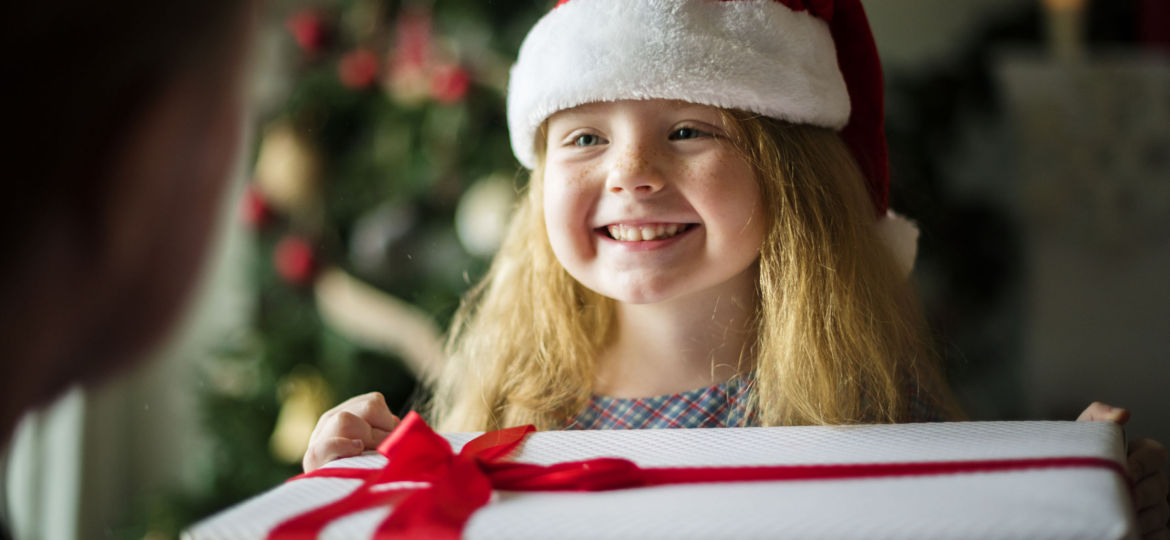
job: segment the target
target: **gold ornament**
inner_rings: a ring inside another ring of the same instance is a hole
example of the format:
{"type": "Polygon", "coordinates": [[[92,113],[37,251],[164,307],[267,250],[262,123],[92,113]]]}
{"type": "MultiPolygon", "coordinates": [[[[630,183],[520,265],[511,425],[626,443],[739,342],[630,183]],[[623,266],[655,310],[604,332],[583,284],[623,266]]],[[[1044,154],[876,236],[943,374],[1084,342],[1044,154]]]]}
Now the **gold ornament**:
{"type": "Polygon", "coordinates": [[[390,70],[383,80],[383,86],[392,98],[401,105],[408,107],[418,107],[427,101],[430,96],[431,86],[431,80],[428,66],[418,64],[396,63],[391,66],[390,70]]]}
{"type": "Polygon", "coordinates": [[[319,191],[320,159],[316,151],[305,137],[298,133],[288,121],[280,120],[269,126],[263,135],[254,172],[254,181],[263,195],[275,208],[296,216],[311,215],[319,203],[319,191]]]}
{"type": "Polygon", "coordinates": [[[329,385],[317,371],[306,366],[299,366],[281,382],[279,391],[282,403],[275,427],[269,441],[270,450],[273,456],[285,463],[299,463],[308,446],[309,439],[319,417],[330,408],[331,398],[329,385]]]}

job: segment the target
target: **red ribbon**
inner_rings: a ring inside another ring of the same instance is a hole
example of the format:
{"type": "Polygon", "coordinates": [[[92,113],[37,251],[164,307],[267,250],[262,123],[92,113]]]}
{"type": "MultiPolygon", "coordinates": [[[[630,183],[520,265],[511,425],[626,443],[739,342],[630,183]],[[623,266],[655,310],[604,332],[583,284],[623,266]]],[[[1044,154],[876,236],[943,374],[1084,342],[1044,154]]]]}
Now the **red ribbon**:
{"type": "Polygon", "coordinates": [[[628,460],[617,458],[601,458],[543,466],[502,460],[535,430],[534,426],[522,426],[488,432],[467,443],[458,454],[415,413],[411,411],[377,450],[389,459],[382,469],[324,468],[292,478],[348,478],[365,480],[361,486],[342,499],[285,521],[269,532],[269,540],[315,539],[328,523],[342,516],[375,507],[394,505],[394,510],[376,529],[374,539],[428,538],[458,540],[467,521],[476,510],[488,503],[492,491],[594,491],[676,484],[843,479],[994,472],[1041,468],[1105,468],[1126,476],[1124,468],[1116,461],[1093,457],[1062,457],[930,462],[725,467],[683,467],[643,468],[628,460]],[[395,487],[389,483],[412,483],[395,487]]]}

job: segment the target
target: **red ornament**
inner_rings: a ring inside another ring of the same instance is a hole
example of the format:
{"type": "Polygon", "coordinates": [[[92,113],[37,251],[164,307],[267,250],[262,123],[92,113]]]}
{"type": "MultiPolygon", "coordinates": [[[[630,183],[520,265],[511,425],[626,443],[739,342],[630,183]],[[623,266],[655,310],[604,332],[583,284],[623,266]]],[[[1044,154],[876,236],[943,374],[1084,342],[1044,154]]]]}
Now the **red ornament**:
{"type": "Polygon", "coordinates": [[[269,204],[263,195],[255,186],[249,185],[246,189],[240,201],[239,212],[240,219],[245,223],[254,229],[258,229],[266,225],[271,218],[272,214],[269,204]]]}
{"type": "Polygon", "coordinates": [[[307,53],[318,53],[324,45],[326,34],[325,23],[319,13],[311,9],[307,9],[296,12],[285,21],[285,25],[301,48],[307,53]]]}
{"type": "Polygon", "coordinates": [[[467,93],[470,83],[470,74],[460,66],[452,64],[436,66],[431,78],[431,93],[433,98],[440,103],[450,104],[461,100],[467,93]]]}
{"type": "Polygon", "coordinates": [[[345,86],[355,90],[365,88],[372,84],[378,75],[378,57],[368,49],[357,49],[346,54],[339,61],[338,70],[341,81],[345,86]]]}
{"type": "Polygon", "coordinates": [[[316,266],[316,262],[312,247],[309,242],[298,236],[290,235],[283,238],[276,246],[274,252],[274,265],[279,275],[288,283],[299,286],[307,284],[313,276],[316,266]]]}
{"type": "Polygon", "coordinates": [[[432,23],[429,13],[420,11],[406,12],[400,17],[396,26],[396,35],[393,53],[393,63],[400,66],[418,68],[424,67],[431,62],[431,51],[434,40],[433,36],[432,23]]]}

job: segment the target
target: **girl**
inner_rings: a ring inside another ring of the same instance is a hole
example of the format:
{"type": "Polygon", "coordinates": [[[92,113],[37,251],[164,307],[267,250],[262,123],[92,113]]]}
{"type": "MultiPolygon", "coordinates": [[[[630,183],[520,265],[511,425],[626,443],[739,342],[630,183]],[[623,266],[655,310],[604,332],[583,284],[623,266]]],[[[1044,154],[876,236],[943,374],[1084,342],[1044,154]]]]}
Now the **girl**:
{"type": "MultiPolygon", "coordinates": [[[[700,427],[924,421],[960,418],[930,353],[923,317],[907,281],[916,230],[889,212],[880,68],[860,1],[679,0],[675,1],[564,0],[530,31],[511,74],[507,112],[514,153],[533,173],[504,243],[485,278],[469,293],[452,326],[449,363],[436,383],[431,418],[443,431],[480,431],[527,423],[542,429],[584,428],[700,427]]],[[[374,447],[397,422],[378,393],[345,402],[321,418],[305,457],[305,469],[374,447]]],[[[1156,470],[1156,447],[1142,462],[1156,470]]],[[[1099,409],[1098,419],[1122,413],[1099,409]]]]}
{"type": "Polygon", "coordinates": [[[433,414],[442,429],[463,431],[532,422],[540,428],[759,425],[921,420],[956,416],[927,352],[921,315],[889,249],[878,240],[875,223],[885,214],[888,189],[877,56],[860,8],[838,10],[832,27],[805,9],[772,2],[633,3],[590,0],[562,3],[530,32],[513,72],[509,97],[509,122],[516,156],[533,171],[529,189],[492,269],[467,300],[452,329],[450,375],[440,379],[433,414]],[[865,39],[837,39],[858,56],[853,73],[839,71],[833,32],[865,39]],[[671,395],[654,404],[599,402],[592,395],[625,398],[671,395]],[[696,404],[678,408],[677,401],[699,401],[707,414],[688,414],[696,404]],[[847,147],[837,129],[855,142],[847,147]],[[711,392],[685,392],[715,385],[711,392]]]}

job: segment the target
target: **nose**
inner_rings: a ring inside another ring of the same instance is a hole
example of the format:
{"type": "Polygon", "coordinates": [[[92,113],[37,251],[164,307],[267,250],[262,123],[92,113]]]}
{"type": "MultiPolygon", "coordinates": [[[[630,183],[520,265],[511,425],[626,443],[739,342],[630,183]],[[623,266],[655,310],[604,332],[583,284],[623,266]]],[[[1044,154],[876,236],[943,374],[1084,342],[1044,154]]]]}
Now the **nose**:
{"type": "Polygon", "coordinates": [[[640,144],[632,145],[628,150],[617,155],[611,165],[606,184],[606,188],[610,193],[636,195],[644,196],[656,193],[664,187],[665,183],[663,176],[654,162],[653,151],[640,144]]]}

